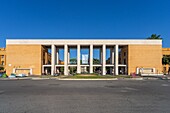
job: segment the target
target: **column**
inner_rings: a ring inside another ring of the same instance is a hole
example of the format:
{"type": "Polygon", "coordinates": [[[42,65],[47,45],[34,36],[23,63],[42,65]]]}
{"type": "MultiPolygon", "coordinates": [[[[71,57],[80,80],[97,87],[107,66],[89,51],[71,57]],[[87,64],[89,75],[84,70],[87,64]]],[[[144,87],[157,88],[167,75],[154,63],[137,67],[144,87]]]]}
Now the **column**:
{"type": "Polygon", "coordinates": [[[115,53],[114,58],[115,56],[114,60],[115,58],[114,64],[115,70],[114,68],[115,74],[116,75],[120,74],[118,73],[118,69],[119,57],[118,59],[119,55],[119,49],[118,45],[115,45],[115,53]]]}
{"type": "Polygon", "coordinates": [[[64,75],[68,75],[68,65],[67,61],[69,61],[67,59],[68,55],[67,57],[68,53],[68,45],[65,44],[64,47],[64,75]]]}
{"type": "Polygon", "coordinates": [[[59,50],[60,49],[56,48],[56,63],[58,66],[59,62],[59,50]]]}
{"type": "Polygon", "coordinates": [[[68,47],[68,58],[67,56],[68,60],[68,64],[70,64],[70,49],[68,47]]]}
{"type": "Polygon", "coordinates": [[[55,71],[55,56],[56,50],[55,45],[52,45],[51,48],[51,75],[54,75],[55,71]]]}
{"type": "MultiPolygon", "coordinates": [[[[112,46],[110,49],[110,64],[112,65],[114,65],[114,50],[112,46]]],[[[110,68],[110,72],[112,76],[114,73],[114,66],[111,67],[113,68],[110,68]]]]}
{"type": "Polygon", "coordinates": [[[102,75],[106,75],[106,65],[105,67],[106,63],[106,45],[103,45],[102,48],[102,75]]]}
{"type": "Polygon", "coordinates": [[[93,73],[93,45],[90,45],[90,73],[93,73]]]}
{"type": "Polygon", "coordinates": [[[43,65],[48,65],[48,52],[45,52],[45,64],[43,65]]]}
{"type": "Polygon", "coordinates": [[[156,68],[153,68],[153,72],[155,75],[156,71],[156,68]]]}
{"type": "Polygon", "coordinates": [[[80,74],[81,72],[80,59],[80,45],[77,45],[77,73],[80,74]]]}
{"type": "Polygon", "coordinates": [[[110,50],[110,62],[113,66],[114,62],[114,49],[112,47],[110,50]]]}
{"type": "Polygon", "coordinates": [[[42,75],[45,74],[44,67],[42,64],[42,75]]]}
{"type": "Polygon", "coordinates": [[[101,47],[100,49],[100,64],[102,64],[103,60],[103,52],[101,47]]]}
{"type": "Polygon", "coordinates": [[[126,64],[125,70],[125,74],[128,75],[127,70],[127,66],[126,64]]]}

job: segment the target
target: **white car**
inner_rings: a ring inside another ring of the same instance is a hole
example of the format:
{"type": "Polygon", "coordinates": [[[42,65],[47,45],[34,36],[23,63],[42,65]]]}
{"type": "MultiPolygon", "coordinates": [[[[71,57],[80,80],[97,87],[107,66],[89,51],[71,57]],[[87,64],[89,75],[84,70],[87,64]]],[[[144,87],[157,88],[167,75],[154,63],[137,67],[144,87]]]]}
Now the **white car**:
{"type": "Polygon", "coordinates": [[[17,74],[16,77],[26,77],[28,75],[24,74],[17,74]]]}

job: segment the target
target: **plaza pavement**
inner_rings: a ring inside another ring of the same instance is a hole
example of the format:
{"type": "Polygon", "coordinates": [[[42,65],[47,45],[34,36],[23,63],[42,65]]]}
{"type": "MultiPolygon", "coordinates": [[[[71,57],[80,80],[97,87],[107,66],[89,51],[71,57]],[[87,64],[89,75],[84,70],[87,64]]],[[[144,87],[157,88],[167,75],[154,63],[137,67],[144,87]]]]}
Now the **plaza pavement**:
{"type": "Polygon", "coordinates": [[[129,80],[111,81],[74,81],[44,80],[0,80],[0,113],[169,113],[170,109],[169,104],[170,106],[170,80],[151,80],[133,81],[129,80]]]}

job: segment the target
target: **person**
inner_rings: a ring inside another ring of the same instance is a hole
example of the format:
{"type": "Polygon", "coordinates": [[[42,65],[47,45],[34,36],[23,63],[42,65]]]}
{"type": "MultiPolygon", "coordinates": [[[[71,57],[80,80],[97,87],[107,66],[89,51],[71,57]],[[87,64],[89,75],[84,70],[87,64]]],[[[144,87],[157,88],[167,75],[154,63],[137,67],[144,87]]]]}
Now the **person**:
{"type": "Polygon", "coordinates": [[[59,69],[57,67],[56,72],[58,75],[59,73],[59,69]]]}
{"type": "Polygon", "coordinates": [[[49,70],[45,69],[45,75],[48,75],[48,71],[49,70]]]}
{"type": "Polygon", "coordinates": [[[101,70],[98,70],[98,74],[101,75],[101,70]]]}
{"type": "Polygon", "coordinates": [[[115,75],[114,68],[112,70],[112,75],[115,75]]]}
{"type": "Polygon", "coordinates": [[[169,75],[170,73],[170,68],[169,66],[168,73],[169,75]]]}
{"type": "Polygon", "coordinates": [[[68,74],[71,75],[70,70],[69,68],[68,70],[68,74]]]}

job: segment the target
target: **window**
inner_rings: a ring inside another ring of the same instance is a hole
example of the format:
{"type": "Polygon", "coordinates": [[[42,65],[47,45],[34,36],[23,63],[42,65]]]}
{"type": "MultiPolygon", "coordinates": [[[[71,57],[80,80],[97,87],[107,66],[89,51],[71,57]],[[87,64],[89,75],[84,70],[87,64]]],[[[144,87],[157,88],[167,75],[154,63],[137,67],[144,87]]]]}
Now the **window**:
{"type": "Polygon", "coordinates": [[[4,55],[2,55],[1,57],[3,60],[4,56],[4,55]]]}
{"type": "Polygon", "coordinates": [[[166,67],[163,67],[163,72],[166,73],[166,67]]]}
{"type": "Polygon", "coordinates": [[[1,64],[4,65],[4,61],[3,60],[1,64]]]}
{"type": "Polygon", "coordinates": [[[152,69],[151,72],[154,72],[154,69],[152,69]]]}
{"type": "Polygon", "coordinates": [[[126,56],[126,52],[124,52],[124,56],[126,56]]]}
{"type": "Polygon", "coordinates": [[[124,64],[126,64],[126,59],[124,59],[124,64]]]}

